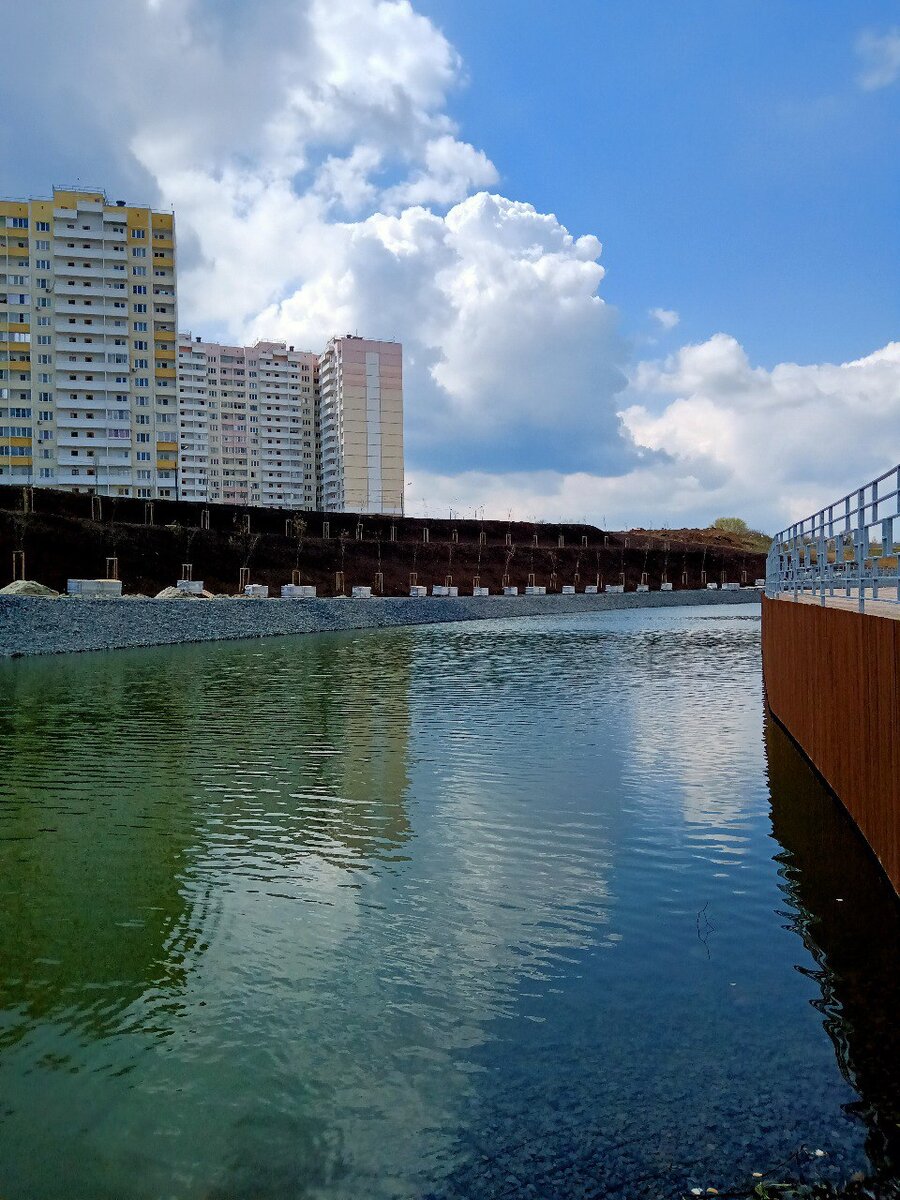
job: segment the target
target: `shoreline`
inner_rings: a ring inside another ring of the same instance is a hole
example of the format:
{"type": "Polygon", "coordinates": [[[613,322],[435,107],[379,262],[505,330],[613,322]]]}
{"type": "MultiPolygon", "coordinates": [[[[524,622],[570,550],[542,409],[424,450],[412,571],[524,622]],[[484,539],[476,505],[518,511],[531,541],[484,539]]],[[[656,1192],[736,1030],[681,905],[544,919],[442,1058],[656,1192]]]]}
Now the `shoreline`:
{"type": "Polygon", "coordinates": [[[669,592],[532,596],[447,597],[346,599],[342,598],[189,600],[44,598],[20,596],[0,596],[0,659],[177,644],[428,624],[647,608],[760,603],[760,590],[749,588],[739,591],[686,590],[669,592]]]}

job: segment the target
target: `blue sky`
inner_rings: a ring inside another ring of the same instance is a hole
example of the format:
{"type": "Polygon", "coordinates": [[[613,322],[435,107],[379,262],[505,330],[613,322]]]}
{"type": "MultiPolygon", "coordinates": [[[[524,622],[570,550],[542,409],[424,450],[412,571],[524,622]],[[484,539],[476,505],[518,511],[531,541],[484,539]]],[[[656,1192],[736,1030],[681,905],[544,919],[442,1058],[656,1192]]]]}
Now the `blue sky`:
{"type": "Polygon", "coordinates": [[[561,6],[526,0],[425,0],[417,6],[435,20],[463,55],[469,82],[450,102],[468,140],[489,148],[505,194],[528,197],[541,211],[554,212],[572,232],[597,232],[604,242],[605,294],[623,313],[626,327],[638,333],[647,308],[673,307],[682,315],[677,337],[697,341],[723,328],[735,334],[759,363],[854,359],[889,341],[900,328],[900,88],[861,90],[855,43],[862,29],[900,25],[900,4],[893,0],[678,0],[567,0],[561,6]]]}
{"type": "Polygon", "coordinates": [[[0,123],[0,195],[46,195],[55,182],[105,186],[112,196],[174,208],[178,233],[179,323],[191,332],[238,342],[274,337],[311,350],[346,330],[404,342],[406,471],[424,512],[455,507],[529,519],[591,519],[619,526],[704,525],[719,515],[741,514],[758,527],[777,529],[897,463],[900,425],[900,0],[568,0],[557,6],[527,0],[128,0],[42,0],[18,14],[0,82],[2,111],[29,119],[0,123]]]}

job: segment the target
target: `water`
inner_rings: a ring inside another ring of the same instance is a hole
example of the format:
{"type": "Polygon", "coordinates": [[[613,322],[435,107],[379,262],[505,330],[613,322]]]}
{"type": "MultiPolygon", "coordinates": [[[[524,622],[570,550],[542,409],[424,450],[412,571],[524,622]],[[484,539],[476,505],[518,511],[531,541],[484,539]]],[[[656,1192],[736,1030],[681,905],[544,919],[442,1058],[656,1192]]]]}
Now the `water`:
{"type": "Polygon", "coordinates": [[[762,719],[758,607],[640,611],[15,661],[0,666],[0,1195],[31,1200],[237,1200],[627,1196],[677,1197],[690,1187],[748,1185],[754,1170],[843,1178],[858,1170],[890,1176],[897,1166],[897,906],[852,829],[779,729],[762,719]]]}

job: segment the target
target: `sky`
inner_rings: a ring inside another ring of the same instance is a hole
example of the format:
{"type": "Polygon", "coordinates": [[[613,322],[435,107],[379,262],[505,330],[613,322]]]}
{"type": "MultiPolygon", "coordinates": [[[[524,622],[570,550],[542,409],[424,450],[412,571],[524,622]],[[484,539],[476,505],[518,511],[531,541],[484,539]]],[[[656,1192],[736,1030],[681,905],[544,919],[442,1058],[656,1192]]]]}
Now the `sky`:
{"type": "Polygon", "coordinates": [[[104,187],[110,197],[174,208],[179,236],[179,325],[205,337],[239,341],[273,337],[313,350],[340,331],[402,340],[404,347],[408,512],[457,511],[527,519],[588,519],[610,527],[705,525],[719,515],[739,515],[771,533],[890,467],[900,454],[900,0],[565,0],[559,5],[516,0],[78,0],[44,0],[18,9],[0,86],[3,111],[25,117],[0,123],[0,195],[46,196],[54,183],[104,187]]]}

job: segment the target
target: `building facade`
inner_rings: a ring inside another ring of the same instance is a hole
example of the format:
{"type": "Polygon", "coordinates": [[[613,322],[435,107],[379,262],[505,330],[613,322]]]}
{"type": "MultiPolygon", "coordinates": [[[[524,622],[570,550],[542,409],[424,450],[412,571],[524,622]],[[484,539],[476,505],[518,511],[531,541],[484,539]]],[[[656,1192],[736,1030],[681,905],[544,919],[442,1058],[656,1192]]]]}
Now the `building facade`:
{"type": "Polygon", "coordinates": [[[325,511],[402,514],[404,485],[402,346],[395,342],[373,341],[349,335],[332,338],[319,360],[318,506],[325,511]]]}
{"type": "Polygon", "coordinates": [[[176,371],[177,301],[174,215],[108,201],[103,191],[55,188],[50,200],[0,201],[0,483],[20,482],[111,495],[175,498],[177,494],[178,397],[176,371]]]}
{"type": "Polygon", "coordinates": [[[262,341],[247,347],[223,345],[181,334],[178,347],[179,393],[179,494],[181,499],[275,507],[314,509],[316,501],[316,443],[315,426],[317,355],[281,343],[262,341]]]}

